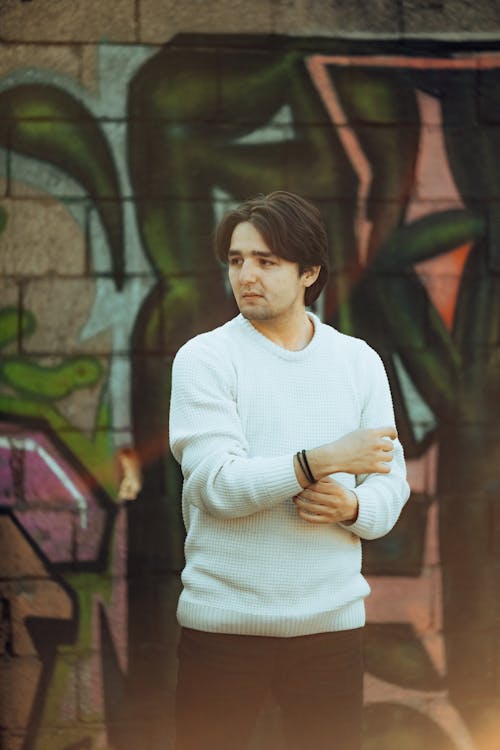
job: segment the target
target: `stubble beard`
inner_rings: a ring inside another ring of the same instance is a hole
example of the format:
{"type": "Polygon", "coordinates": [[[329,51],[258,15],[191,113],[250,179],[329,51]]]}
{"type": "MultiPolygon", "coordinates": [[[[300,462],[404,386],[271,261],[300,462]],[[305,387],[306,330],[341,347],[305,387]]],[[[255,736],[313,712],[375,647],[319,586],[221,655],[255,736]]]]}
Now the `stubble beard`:
{"type": "Polygon", "coordinates": [[[242,304],[239,308],[240,312],[247,320],[252,321],[265,321],[272,320],[275,316],[274,312],[267,306],[262,307],[242,304]]]}

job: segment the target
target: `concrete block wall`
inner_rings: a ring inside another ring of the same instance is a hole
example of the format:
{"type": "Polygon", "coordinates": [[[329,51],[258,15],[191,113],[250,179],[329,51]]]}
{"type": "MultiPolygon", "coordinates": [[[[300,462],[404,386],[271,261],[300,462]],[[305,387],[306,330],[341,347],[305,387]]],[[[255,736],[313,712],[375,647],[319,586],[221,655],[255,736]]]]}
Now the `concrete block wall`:
{"type": "MultiPolygon", "coordinates": [[[[177,348],[190,336],[219,324],[235,313],[221,270],[211,252],[211,232],[224,207],[253,194],[286,187],[308,196],[319,205],[329,228],[333,274],[317,311],[329,323],[368,340],[384,358],[393,391],[400,432],[407,453],[412,499],[396,528],[386,539],[365,545],[365,570],[374,591],[367,602],[365,750],[497,750],[500,745],[498,557],[500,476],[498,455],[499,236],[500,11],[494,2],[257,0],[253,3],[200,0],[178,3],[156,0],[0,0],[0,708],[0,747],[9,750],[165,750],[172,742],[171,711],[175,683],[176,607],[182,558],[179,473],[166,448],[170,365],[177,348]],[[136,504],[117,504],[116,452],[124,445],[135,445],[145,466],[145,488],[136,504]]],[[[283,748],[276,706],[269,705],[258,723],[252,747],[262,750],[283,748]]]]}

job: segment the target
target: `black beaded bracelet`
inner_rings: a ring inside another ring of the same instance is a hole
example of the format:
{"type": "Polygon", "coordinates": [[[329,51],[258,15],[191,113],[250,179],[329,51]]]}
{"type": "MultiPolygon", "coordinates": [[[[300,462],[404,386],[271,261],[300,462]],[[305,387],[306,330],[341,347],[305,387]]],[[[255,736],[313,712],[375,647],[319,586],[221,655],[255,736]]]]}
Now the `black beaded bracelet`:
{"type": "Polygon", "coordinates": [[[312,472],[307,458],[306,451],[302,449],[302,458],[303,456],[305,466],[307,470],[307,475],[308,479],[311,483],[315,483],[316,480],[312,472]]]}
{"type": "Polygon", "coordinates": [[[306,477],[307,481],[309,481],[305,466],[303,462],[302,456],[300,451],[296,452],[296,457],[302,472],[305,477],[306,477]]]}
{"type": "Polygon", "coordinates": [[[312,484],[316,481],[311,471],[307,458],[305,454],[305,450],[297,452],[296,457],[303,473],[309,483],[312,484]]]}

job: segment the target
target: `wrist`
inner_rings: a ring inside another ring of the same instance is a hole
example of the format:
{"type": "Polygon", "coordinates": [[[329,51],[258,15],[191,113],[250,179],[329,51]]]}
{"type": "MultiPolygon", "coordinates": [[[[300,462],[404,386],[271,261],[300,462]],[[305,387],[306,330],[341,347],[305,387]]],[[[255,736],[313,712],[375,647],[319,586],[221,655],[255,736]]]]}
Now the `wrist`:
{"type": "Polygon", "coordinates": [[[350,525],[355,523],[358,517],[359,513],[359,501],[356,493],[350,489],[346,490],[350,499],[352,506],[352,515],[349,515],[343,524],[350,525]]]}
{"type": "Polygon", "coordinates": [[[306,475],[301,463],[298,458],[298,454],[295,454],[293,460],[294,467],[295,473],[297,480],[303,489],[307,488],[310,484],[310,483],[306,475]]]}
{"type": "Polygon", "coordinates": [[[332,453],[332,444],[326,444],[307,451],[307,457],[312,473],[317,480],[338,472],[341,470],[332,453]]]}

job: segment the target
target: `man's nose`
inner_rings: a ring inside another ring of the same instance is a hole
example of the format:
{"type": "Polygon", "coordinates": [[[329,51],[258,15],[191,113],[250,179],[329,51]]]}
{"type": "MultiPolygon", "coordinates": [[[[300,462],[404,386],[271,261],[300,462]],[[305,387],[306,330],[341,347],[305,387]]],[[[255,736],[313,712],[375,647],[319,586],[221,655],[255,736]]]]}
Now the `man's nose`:
{"type": "Polygon", "coordinates": [[[250,260],[245,260],[242,264],[240,268],[240,283],[242,284],[251,282],[255,280],[255,264],[250,260]]]}

